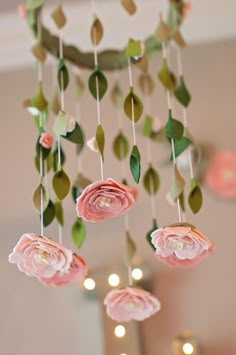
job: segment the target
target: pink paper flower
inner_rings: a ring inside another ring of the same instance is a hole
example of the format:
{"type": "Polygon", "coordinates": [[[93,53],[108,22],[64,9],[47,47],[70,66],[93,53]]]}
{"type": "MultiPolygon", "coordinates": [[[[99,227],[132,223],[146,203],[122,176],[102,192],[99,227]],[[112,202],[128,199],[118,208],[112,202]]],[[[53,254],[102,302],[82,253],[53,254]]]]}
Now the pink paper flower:
{"type": "Polygon", "coordinates": [[[136,189],[119,183],[110,178],[104,181],[99,181],[88,185],[82,193],[77,200],[76,207],[77,215],[85,220],[95,222],[104,220],[108,218],[114,217],[118,215],[123,214],[130,209],[137,198],[137,191],[136,189]]]}
{"type": "Polygon", "coordinates": [[[190,227],[182,226],[176,226],[172,227],[166,227],[155,230],[151,235],[152,239],[152,243],[156,249],[156,255],[158,259],[170,266],[191,266],[196,264],[213,251],[215,247],[213,243],[197,230],[190,227]]]}
{"type": "Polygon", "coordinates": [[[75,129],[76,123],[76,121],[74,117],[70,115],[68,121],[66,130],[68,134],[69,133],[71,132],[75,129]]]}
{"type": "Polygon", "coordinates": [[[53,143],[53,138],[51,134],[47,133],[42,133],[40,137],[39,142],[41,146],[47,149],[50,149],[52,147],[53,143]]]}
{"type": "Polygon", "coordinates": [[[26,17],[26,5],[25,3],[21,3],[20,5],[19,3],[18,9],[18,13],[21,18],[25,19],[26,17]]]}
{"type": "Polygon", "coordinates": [[[215,155],[210,163],[205,176],[204,181],[207,186],[215,192],[218,196],[228,198],[236,198],[236,153],[228,151],[223,151],[216,154],[215,155]]]}
{"type": "Polygon", "coordinates": [[[126,287],[125,289],[113,290],[108,293],[104,301],[105,307],[106,305],[107,314],[110,318],[118,322],[127,322],[131,320],[143,321],[145,319],[151,316],[160,310],[161,306],[159,300],[151,295],[150,293],[142,289],[133,287],[126,287]]]}
{"type": "Polygon", "coordinates": [[[69,270],[65,271],[66,272],[57,271],[53,277],[51,278],[40,277],[39,279],[43,284],[47,286],[51,285],[56,286],[61,286],[66,285],[72,282],[79,282],[84,281],[85,278],[87,274],[87,265],[84,259],[83,259],[74,253],[72,262],[71,262],[69,270]]]}
{"type": "Polygon", "coordinates": [[[36,234],[24,234],[20,239],[17,244],[13,250],[13,253],[9,255],[9,263],[16,263],[20,271],[25,272],[29,276],[34,276],[38,278],[50,278],[54,277],[57,272],[66,273],[70,268],[73,257],[73,254],[70,250],[66,248],[61,244],[55,242],[48,238],[35,235],[36,234]]]}

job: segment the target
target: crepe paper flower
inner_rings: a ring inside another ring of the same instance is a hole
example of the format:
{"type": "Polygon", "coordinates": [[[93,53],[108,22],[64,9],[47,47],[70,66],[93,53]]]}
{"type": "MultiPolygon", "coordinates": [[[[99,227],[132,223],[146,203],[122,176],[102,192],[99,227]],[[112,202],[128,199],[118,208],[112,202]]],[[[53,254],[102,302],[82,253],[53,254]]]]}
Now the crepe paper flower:
{"type": "Polygon", "coordinates": [[[205,176],[204,181],[207,187],[214,191],[218,196],[226,198],[236,198],[236,153],[228,151],[222,151],[215,154],[210,163],[206,172],[205,176]]]}
{"type": "Polygon", "coordinates": [[[85,220],[95,222],[104,220],[122,214],[126,212],[130,209],[137,198],[137,191],[135,188],[131,187],[121,184],[110,178],[107,179],[107,180],[95,182],[87,186],[77,200],[76,205],[76,209],[78,217],[81,217],[85,220]]]}
{"type": "Polygon", "coordinates": [[[21,18],[25,19],[26,17],[26,5],[25,3],[21,3],[20,5],[19,3],[18,9],[18,13],[21,18]]]}
{"type": "Polygon", "coordinates": [[[191,9],[191,7],[192,7],[190,2],[186,1],[188,2],[184,2],[183,7],[182,14],[183,18],[186,18],[188,14],[191,9]]]}
{"type": "Polygon", "coordinates": [[[76,119],[72,116],[70,114],[68,121],[66,130],[68,134],[69,133],[71,132],[75,129],[76,123],[76,119]]]}
{"type": "Polygon", "coordinates": [[[71,262],[69,270],[65,271],[66,272],[57,271],[53,277],[49,278],[42,277],[38,279],[45,285],[48,286],[52,285],[55,286],[61,286],[66,285],[72,282],[83,282],[87,274],[88,269],[85,260],[80,257],[74,253],[73,256],[72,262],[71,262]]]}
{"type": "Polygon", "coordinates": [[[93,137],[91,139],[87,141],[87,145],[89,149],[90,148],[91,151],[95,152],[99,152],[97,144],[96,139],[97,138],[93,137]]]}
{"type": "Polygon", "coordinates": [[[163,127],[163,124],[161,120],[157,117],[153,117],[152,124],[152,132],[156,133],[160,132],[163,127]]]}
{"type": "Polygon", "coordinates": [[[73,256],[73,252],[62,245],[48,238],[26,233],[22,236],[13,250],[13,253],[9,255],[9,263],[16,263],[20,271],[25,272],[29,276],[34,276],[38,278],[52,278],[58,272],[65,273],[70,269],[73,256]]]}
{"type": "Polygon", "coordinates": [[[151,243],[155,246],[156,250],[156,257],[161,261],[165,263],[170,266],[192,266],[196,264],[213,251],[215,247],[214,244],[201,233],[195,229],[191,227],[187,226],[171,226],[158,229],[151,234],[151,243]]]}
{"type": "Polygon", "coordinates": [[[39,142],[41,146],[47,149],[50,149],[52,147],[53,143],[53,138],[51,134],[47,133],[43,132],[45,133],[42,133],[40,137],[39,142]]]}
{"type": "Polygon", "coordinates": [[[117,290],[113,290],[108,293],[104,301],[104,305],[106,306],[107,315],[112,319],[118,322],[127,322],[132,320],[141,321],[153,315],[157,312],[160,311],[161,305],[158,299],[153,296],[148,292],[142,289],[133,287],[125,287],[127,288],[117,290]]]}

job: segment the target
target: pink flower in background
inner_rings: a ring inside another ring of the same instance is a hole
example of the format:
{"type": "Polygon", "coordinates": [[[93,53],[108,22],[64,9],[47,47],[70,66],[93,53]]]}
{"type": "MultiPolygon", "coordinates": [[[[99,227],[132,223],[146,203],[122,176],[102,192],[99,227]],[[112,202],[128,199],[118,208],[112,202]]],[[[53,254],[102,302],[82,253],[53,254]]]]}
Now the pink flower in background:
{"type": "Polygon", "coordinates": [[[150,293],[142,289],[133,287],[125,287],[127,288],[117,290],[113,290],[108,293],[104,301],[106,308],[108,316],[112,319],[118,322],[127,322],[131,320],[143,321],[145,319],[151,316],[160,310],[161,306],[159,300],[151,295],[150,293]]]}
{"type": "Polygon", "coordinates": [[[236,198],[236,153],[228,151],[223,151],[216,154],[215,155],[209,165],[205,175],[204,181],[207,187],[213,190],[217,195],[221,197],[232,198],[236,198]]]}
{"type": "Polygon", "coordinates": [[[73,257],[73,253],[69,249],[65,248],[62,244],[57,243],[48,238],[35,235],[36,234],[24,234],[20,239],[17,244],[13,250],[13,253],[9,255],[9,263],[16,263],[20,271],[25,272],[29,276],[34,276],[38,278],[52,278],[57,272],[66,273],[70,268],[73,257]]]}
{"type": "Polygon", "coordinates": [[[192,7],[190,2],[188,1],[186,2],[184,2],[182,13],[183,18],[186,18],[188,14],[192,7]]]}
{"type": "Polygon", "coordinates": [[[96,139],[97,138],[93,137],[91,139],[87,141],[87,145],[90,150],[94,152],[99,152],[97,144],[96,139]]]}
{"type": "Polygon", "coordinates": [[[69,116],[69,117],[66,130],[68,134],[69,133],[71,132],[75,129],[76,123],[76,121],[74,117],[73,116],[69,116]]]}
{"type": "Polygon", "coordinates": [[[153,116],[152,125],[152,131],[153,133],[157,133],[160,132],[163,127],[163,124],[161,120],[156,116],[154,118],[153,116]]]}
{"type": "Polygon", "coordinates": [[[66,285],[72,282],[79,282],[84,281],[85,278],[87,274],[88,269],[85,260],[80,257],[74,253],[72,262],[71,262],[69,270],[65,271],[66,272],[57,271],[53,277],[51,278],[47,278],[43,277],[39,278],[40,281],[47,286],[51,285],[56,286],[61,286],[66,285]]]}
{"type": "Polygon", "coordinates": [[[39,142],[41,146],[47,149],[50,149],[52,147],[53,143],[53,138],[51,134],[47,133],[42,133],[40,137],[39,142]]]}
{"type": "Polygon", "coordinates": [[[19,3],[18,9],[18,13],[21,18],[25,19],[26,17],[26,5],[25,3],[21,3],[20,5],[19,3]]]}
{"type": "Polygon", "coordinates": [[[191,266],[196,264],[213,251],[215,247],[213,243],[197,230],[190,227],[181,226],[177,226],[173,227],[168,227],[160,228],[153,232],[151,236],[152,238],[152,243],[156,249],[156,255],[159,260],[171,266],[191,266]]]}
{"type": "Polygon", "coordinates": [[[137,198],[137,189],[121,184],[110,178],[104,181],[99,181],[91,184],[87,186],[83,192],[77,200],[76,207],[77,215],[82,218],[89,221],[95,222],[104,220],[108,218],[114,217],[118,215],[123,214],[130,209],[137,198]]]}

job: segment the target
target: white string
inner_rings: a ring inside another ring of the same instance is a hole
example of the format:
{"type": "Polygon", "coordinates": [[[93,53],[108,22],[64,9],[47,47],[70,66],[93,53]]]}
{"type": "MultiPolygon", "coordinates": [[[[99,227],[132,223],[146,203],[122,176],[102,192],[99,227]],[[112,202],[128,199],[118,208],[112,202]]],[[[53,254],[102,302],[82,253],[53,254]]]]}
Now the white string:
{"type": "Polygon", "coordinates": [[[128,268],[128,274],[129,286],[133,286],[132,270],[132,267],[131,264],[128,268]]]}
{"type": "MultiPolygon", "coordinates": [[[[81,121],[81,109],[80,102],[77,101],[75,105],[75,115],[78,123],[82,122],[81,121]]],[[[77,171],[82,171],[82,159],[81,155],[78,155],[77,158],[77,171]]]]}
{"type": "MultiPolygon", "coordinates": [[[[44,233],[44,221],[43,214],[44,210],[43,201],[43,189],[41,186],[40,191],[40,233],[42,237],[44,233]]],[[[42,151],[42,147],[40,144],[40,183],[44,182],[43,181],[43,162],[42,151]]],[[[40,122],[40,128],[42,128],[43,127],[42,112],[40,112],[40,118],[39,116],[40,122]]]]}
{"type": "MultiPolygon", "coordinates": [[[[134,108],[134,100],[132,96],[131,99],[131,107],[132,123],[133,140],[133,144],[136,145],[136,136],[135,125],[134,108]]],[[[131,65],[131,61],[129,57],[128,61],[128,65],[129,81],[129,85],[131,89],[133,88],[132,71],[131,65]]]]}
{"type": "Polygon", "coordinates": [[[62,244],[63,243],[62,228],[61,224],[59,222],[58,224],[58,235],[59,243],[62,244]]]}

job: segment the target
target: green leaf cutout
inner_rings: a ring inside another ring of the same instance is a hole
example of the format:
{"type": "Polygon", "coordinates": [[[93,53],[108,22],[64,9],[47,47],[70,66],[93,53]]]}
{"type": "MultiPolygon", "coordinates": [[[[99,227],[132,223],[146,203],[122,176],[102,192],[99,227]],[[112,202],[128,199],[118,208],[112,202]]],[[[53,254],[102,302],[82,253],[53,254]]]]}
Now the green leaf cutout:
{"type": "Polygon", "coordinates": [[[111,91],[111,100],[114,106],[118,109],[120,109],[122,107],[123,101],[123,93],[118,83],[119,82],[116,82],[113,87],[111,91]]]}
{"type": "Polygon", "coordinates": [[[152,126],[153,120],[151,116],[149,115],[148,114],[145,118],[145,119],[143,127],[143,135],[146,137],[151,137],[152,133],[152,126]]]}
{"type": "Polygon", "coordinates": [[[195,178],[191,179],[191,189],[189,194],[188,199],[189,206],[194,214],[197,214],[201,208],[202,206],[203,199],[201,190],[195,179],[193,179],[195,178]]]}
{"type": "Polygon", "coordinates": [[[175,163],[174,168],[174,170],[171,187],[171,197],[175,200],[180,196],[184,189],[185,183],[185,181],[182,176],[181,176],[177,167],[175,163]]]}
{"type": "MultiPolygon", "coordinates": [[[[174,141],[175,155],[176,158],[188,148],[191,143],[192,143],[190,139],[184,136],[179,140],[176,140],[174,141]]],[[[173,153],[171,153],[170,161],[171,160],[172,162],[173,158],[173,153]]]]}
{"type": "Polygon", "coordinates": [[[59,5],[51,14],[51,16],[58,29],[60,29],[64,27],[67,21],[66,17],[63,11],[61,4],[59,4],[59,5]]]}
{"type": "Polygon", "coordinates": [[[101,124],[97,126],[96,133],[96,143],[99,151],[101,155],[103,162],[104,160],[104,153],[105,141],[105,137],[103,128],[101,124]]]}
{"type": "Polygon", "coordinates": [[[182,138],[184,132],[184,128],[183,124],[179,121],[173,118],[171,110],[169,110],[169,115],[168,120],[165,126],[165,133],[167,137],[172,139],[179,140],[182,138]]]}
{"type": "Polygon", "coordinates": [[[108,85],[107,80],[104,74],[100,71],[98,67],[95,67],[94,71],[93,72],[90,76],[88,82],[89,90],[94,99],[99,99],[99,101],[102,99],[105,94],[107,90],[108,85]]]}
{"type": "Polygon", "coordinates": [[[33,200],[34,206],[39,213],[41,212],[41,193],[42,191],[42,196],[43,210],[44,212],[47,207],[49,203],[49,192],[47,186],[42,183],[40,183],[35,190],[33,196],[33,200]]]}
{"type": "Polygon", "coordinates": [[[52,201],[50,199],[47,207],[43,213],[43,223],[44,227],[46,227],[50,225],[54,219],[56,214],[55,206],[54,205],[52,201]]]}
{"type": "Polygon", "coordinates": [[[74,224],[73,223],[71,234],[72,232],[72,239],[77,248],[81,248],[84,242],[86,234],[86,230],[83,222],[81,218],[78,218],[74,224]]]}
{"type": "Polygon", "coordinates": [[[184,48],[186,45],[185,39],[183,37],[180,31],[178,30],[177,30],[171,34],[171,38],[177,43],[180,48],[184,48]]]}
{"type": "Polygon", "coordinates": [[[143,105],[140,99],[134,94],[132,86],[129,93],[125,99],[124,104],[124,109],[125,113],[130,120],[132,120],[134,115],[134,121],[137,122],[140,118],[142,116],[143,110],[143,105]]]}
{"type": "Polygon", "coordinates": [[[177,100],[185,107],[187,107],[189,104],[191,100],[191,96],[185,85],[184,79],[183,76],[180,76],[180,79],[179,86],[175,89],[174,94],[177,100]]]}
{"type": "Polygon", "coordinates": [[[144,73],[139,76],[139,78],[138,83],[143,95],[150,96],[151,96],[154,90],[154,82],[150,75],[146,73],[144,73]]]}
{"type": "Polygon", "coordinates": [[[135,255],[136,251],[136,247],[135,243],[131,237],[130,232],[128,231],[126,231],[126,243],[125,250],[124,259],[126,266],[130,266],[135,255]]]}
{"type": "Polygon", "coordinates": [[[63,227],[64,225],[64,216],[62,204],[60,200],[56,199],[55,204],[54,202],[55,210],[55,215],[56,219],[61,226],[63,227]]]}
{"type": "Polygon", "coordinates": [[[85,89],[85,85],[80,76],[81,75],[76,75],[75,80],[75,85],[74,94],[75,100],[79,100],[78,101],[81,99],[83,92],[84,94],[85,89]]]}
{"type": "MultiPolygon", "coordinates": [[[[46,159],[45,161],[46,163],[46,173],[45,170],[45,162],[43,165],[43,176],[51,170],[53,166],[53,155],[51,154],[49,154],[46,159]]],[[[38,155],[36,154],[34,162],[35,164],[35,166],[38,172],[40,173],[40,160],[38,155]]]]}
{"type": "Polygon", "coordinates": [[[132,0],[121,0],[121,3],[123,7],[127,12],[130,15],[134,15],[136,13],[137,9],[135,2],[132,0]]]}
{"type": "Polygon", "coordinates": [[[60,90],[61,90],[65,91],[68,86],[69,82],[69,73],[64,61],[64,59],[60,59],[58,65],[57,77],[58,83],[60,90]]]}
{"type": "Polygon", "coordinates": [[[160,21],[158,26],[154,35],[157,40],[161,42],[163,42],[170,36],[171,32],[168,26],[167,25],[163,20],[161,14],[160,17],[160,21]]]}
{"type": "Polygon", "coordinates": [[[34,122],[36,127],[40,134],[41,127],[44,127],[48,120],[48,109],[46,108],[43,112],[36,115],[33,115],[34,119],[34,122]]]}
{"type": "Polygon", "coordinates": [[[167,60],[165,59],[163,59],[162,67],[158,74],[158,78],[163,85],[167,90],[173,90],[174,86],[173,80],[167,64],[167,60]]]}
{"type": "Polygon", "coordinates": [[[113,150],[115,157],[119,160],[123,160],[127,157],[129,150],[129,143],[127,139],[121,131],[115,138],[113,142],[113,150]]]}
{"type": "Polygon", "coordinates": [[[63,111],[60,111],[58,114],[53,126],[53,132],[57,135],[65,136],[67,133],[67,128],[69,119],[69,115],[63,111]]]}
{"type": "Polygon", "coordinates": [[[77,121],[74,130],[72,132],[68,132],[65,136],[62,137],[73,143],[78,144],[82,147],[83,147],[84,143],[84,138],[83,133],[79,124],[78,125],[77,121]]]}
{"type": "Polygon", "coordinates": [[[131,38],[130,37],[127,48],[125,52],[126,57],[140,57],[141,55],[141,41],[139,40],[135,40],[131,38]]]}
{"type": "Polygon", "coordinates": [[[137,146],[135,144],[132,149],[132,151],[130,157],[130,169],[133,177],[136,183],[139,183],[141,170],[141,159],[139,151],[137,146]]]}
{"type": "Polygon", "coordinates": [[[70,182],[69,178],[62,168],[60,170],[55,173],[53,177],[52,183],[54,191],[57,197],[61,200],[63,200],[68,194],[70,190],[70,182]]]}
{"type": "Polygon", "coordinates": [[[59,96],[57,90],[55,90],[49,105],[51,111],[57,116],[59,114],[61,106],[59,96]]]}
{"type": "Polygon", "coordinates": [[[43,93],[42,88],[42,84],[40,81],[38,85],[38,90],[35,96],[31,99],[31,103],[32,107],[34,107],[38,109],[38,110],[42,112],[43,111],[47,108],[48,104],[48,103],[43,93]]]}
{"type": "Polygon", "coordinates": [[[46,57],[46,52],[44,48],[40,42],[36,42],[31,49],[32,54],[34,55],[36,59],[42,63],[45,61],[46,57]]]}
{"type": "Polygon", "coordinates": [[[44,0],[27,0],[26,2],[26,6],[27,10],[34,10],[40,7],[44,4],[44,0]]]}
{"type": "Polygon", "coordinates": [[[103,37],[104,29],[103,31],[103,26],[101,22],[98,18],[95,18],[91,28],[90,37],[93,44],[94,45],[98,45],[101,41],[103,37]]]}
{"type": "Polygon", "coordinates": [[[158,190],[160,185],[160,181],[158,173],[155,170],[152,166],[151,164],[149,168],[144,175],[143,180],[143,184],[146,191],[149,195],[155,195],[158,190]]]}
{"type": "Polygon", "coordinates": [[[153,219],[153,224],[152,228],[148,231],[146,235],[146,239],[149,244],[154,251],[156,250],[156,249],[152,243],[151,241],[152,237],[151,239],[151,234],[157,229],[158,229],[157,223],[156,219],[153,219]]]}
{"type": "Polygon", "coordinates": [[[183,190],[182,192],[179,196],[179,198],[180,206],[183,212],[185,212],[186,208],[185,210],[185,195],[183,190]]]}
{"type": "Polygon", "coordinates": [[[39,159],[40,159],[40,154],[42,154],[42,159],[45,160],[49,155],[51,151],[51,148],[48,149],[43,147],[39,142],[40,138],[40,136],[39,136],[36,143],[36,153],[39,159]]]}
{"type": "MultiPolygon", "coordinates": [[[[57,143],[56,148],[53,153],[53,168],[54,172],[57,171],[58,163],[58,145],[57,143]]],[[[61,164],[61,166],[63,166],[65,162],[65,154],[60,145],[61,164]]]]}

